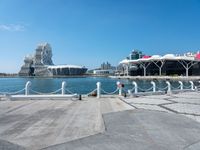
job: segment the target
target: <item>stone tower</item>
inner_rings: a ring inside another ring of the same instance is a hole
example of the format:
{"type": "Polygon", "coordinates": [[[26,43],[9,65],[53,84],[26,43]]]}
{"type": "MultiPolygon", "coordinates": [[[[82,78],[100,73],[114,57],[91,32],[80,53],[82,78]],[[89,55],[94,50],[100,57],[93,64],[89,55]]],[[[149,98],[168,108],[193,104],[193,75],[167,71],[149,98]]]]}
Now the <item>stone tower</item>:
{"type": "Polygon", "coordinates": [[[52,50],[50,44],[46,43],[42,44],[40,44],[36,49],[35,55],[32,57],[25,57],[24,61],[24,65],[22,66],[20,71],[19,74],[21,76],[51,76],[52,74],[47,68],[47,66],[52,65],[53,65],[52,56],[52,50]]]}

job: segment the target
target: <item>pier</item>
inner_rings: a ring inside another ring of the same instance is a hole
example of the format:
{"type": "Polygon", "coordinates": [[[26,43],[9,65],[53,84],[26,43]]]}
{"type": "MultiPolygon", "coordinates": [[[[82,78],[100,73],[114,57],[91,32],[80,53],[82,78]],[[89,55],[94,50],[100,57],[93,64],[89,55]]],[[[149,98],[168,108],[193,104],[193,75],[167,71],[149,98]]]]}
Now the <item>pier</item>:
{"type": "Polygon", "coordinates": [[[83,97],[82,100],[72,99],[68,98],[59,100],[48,98],[44,99],[24,100],[6,100],[4,99],[0,101],[0,149],[10,149],[14,150],[29,149],[37,150],[42,149],[52,150],[57,149],[84,149],[88,150],[95,149],[99,150],[103,149],[107,150],[112,149],[128,149],[133,146],[136,149],[150,149],[154,150],[161,149],[199,149],[200,131],[200,102],[199,98],[200,94],[198,91],[189,91],[189,92],[174,94],[154,95],[134,97],[126,97],[115,95],[103,95],[99,98],[93,97],[83,97]]]}

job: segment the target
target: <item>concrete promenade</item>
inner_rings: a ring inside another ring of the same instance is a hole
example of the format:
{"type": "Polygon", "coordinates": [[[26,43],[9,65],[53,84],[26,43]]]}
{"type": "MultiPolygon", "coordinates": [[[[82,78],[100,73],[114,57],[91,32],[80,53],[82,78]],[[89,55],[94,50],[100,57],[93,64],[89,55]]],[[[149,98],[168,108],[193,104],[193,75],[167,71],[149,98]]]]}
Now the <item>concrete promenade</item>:
{"type": "Polygon", "coordinates": [[[182,93],[170,95],[157,95],[127,98],[115,96],[104,96],[99,99],[91,97],[83,97],[83,101],[66,99],[67,100],[53,100],[49,99],[43,100],[19,100],[15,101],[3,100],[0,101],[0,149],[9,150],[33,149],[34,150],[42,149],[53,150],[74,150],[92,150],[90,149],[99,150],[106,149],[104,150],[116,149],[114,150],[147,149],[157,150],[164,149],[170,149],[177,150],[182,149],[189,150],[191,149],[198,150],[200,146],[200,93],[196,92],[189,92],[185,93],[182,93]]]}

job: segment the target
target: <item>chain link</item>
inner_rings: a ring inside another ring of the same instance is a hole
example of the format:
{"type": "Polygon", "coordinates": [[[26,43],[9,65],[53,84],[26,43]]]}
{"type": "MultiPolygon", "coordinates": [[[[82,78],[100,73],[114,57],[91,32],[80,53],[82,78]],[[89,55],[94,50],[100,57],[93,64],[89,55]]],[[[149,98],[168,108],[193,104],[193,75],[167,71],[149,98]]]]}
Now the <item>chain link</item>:
{"type": "Polygon", "coordinates": [[[108,92],[102,89],[101,90],[102,92],[108,95],[111,95],[116,93],[119,89],[117,88],[116,90],[112,92],[108,92]]]}
{"type": "Polygon", "coordinates": [[[0,92],[0,94],[5,95],[16,95],[26,90],[25,89],[24,87],[23,89],[15,92],[0,92]]]}
{"type": "Polygon", "coordinates": [[[87,96],[94,93],[94,92],[98,90],[96,89],[93,90],[87,94],[86,93],[87,96]]]}

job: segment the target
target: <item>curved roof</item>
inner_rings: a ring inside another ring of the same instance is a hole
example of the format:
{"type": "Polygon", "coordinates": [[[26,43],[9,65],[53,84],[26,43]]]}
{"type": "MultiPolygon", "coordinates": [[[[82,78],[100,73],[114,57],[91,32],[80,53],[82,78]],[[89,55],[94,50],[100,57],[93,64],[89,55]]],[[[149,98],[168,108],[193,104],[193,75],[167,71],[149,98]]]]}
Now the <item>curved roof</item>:
{"type": "Polygon", "coordinates": [[[175,59],[177,57],[173,54],[167,54],[165,55],[161,58],[168,59],[175,59]]]}
{"type": "Polygon", "coordinates": [[[150,58],[155,59],[160,59],[162,57],[159,55],[152,55],[152,57],[150,58]]]}
{"type": "Polygon", "coordinates": [[[130,60],[126,59],[125,59],[120,62],[118,63],[121,64],[125,64],[129,63],[130,60]]]}
{"type": "Polygon", "coordinates": [[[51,65],[53,66],[48,66],[48,69],[52,69],[65,68],[76,68],[81,69],[86,67],[74,65],[51,65]]]}

